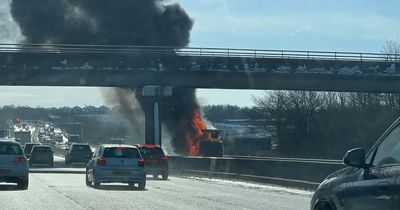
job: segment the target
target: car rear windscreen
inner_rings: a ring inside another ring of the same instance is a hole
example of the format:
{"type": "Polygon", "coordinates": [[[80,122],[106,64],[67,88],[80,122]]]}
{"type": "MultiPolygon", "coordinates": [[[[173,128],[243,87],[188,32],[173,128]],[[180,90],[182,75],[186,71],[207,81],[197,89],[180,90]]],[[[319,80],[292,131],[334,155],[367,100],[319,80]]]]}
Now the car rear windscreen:
{"type": "Polygon", "coordinates": [[[110,148],[105,148],[103,154],[104,157],[108,157],[125,158],[140,158],[140,155],[137,149],[135,148],[117,147],[108,147],[110,148]]]}
{"type": "Polygon", "coordinates": [[[34,147],[32,151],[33,152],[51,152],[51,148],[47,147],[34,147]]]}
{"type": "Polygon", "coordinates": [[[91,153],[91,151],[90,146],[86,145],[73,145],[72,148],[71,153],[80,154],[86,154],[91,153]]]}
{"type": "Polygon", "coordinates": [[[158,147],[154,148],[139,148],[140,151],[143,157],[163,157],[164,155],[164,153],[162,149],[158,147]]]}
{"type": "Polygon", "coordinates": [[[0,143],[0,155],[22,155],[23,153],[20,145],[11,143],[0,143]]]}
{"type": "Polygon", "coordinates": [[[39,145],[37,144],[26,144],[24,150],[25,153],[27,154],[31,153],[31,151],[34,145],[39,145]]]}

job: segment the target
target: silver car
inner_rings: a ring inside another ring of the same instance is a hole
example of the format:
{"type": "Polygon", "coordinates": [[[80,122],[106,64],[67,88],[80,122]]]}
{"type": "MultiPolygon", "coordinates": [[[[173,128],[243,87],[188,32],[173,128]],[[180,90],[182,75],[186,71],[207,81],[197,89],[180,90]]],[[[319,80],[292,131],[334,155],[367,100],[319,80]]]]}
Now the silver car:
{"type": "Polygon", "coordinates": [[[86,169],[86,186],[93,186],[96,188],[100,187],[101,183],[128,183],[131,188],[135,188],[135,184],[137,184],[140,190],[144,190],[146,185],[146,172],[143,159],[137,147],[130,145],[106,144],[98,147],[94,153],[92,159],[88,163],[86,169]]]}
{"type": "Polygon", "coordinates": [[[4,140],[0,140],[0,182],[4,182],[17,183],[19,189],[28,189],[29,171],[29,167],[27,161],[27,159],[24,154],[21,146],[18,142],[14,141],[4,140]]]}

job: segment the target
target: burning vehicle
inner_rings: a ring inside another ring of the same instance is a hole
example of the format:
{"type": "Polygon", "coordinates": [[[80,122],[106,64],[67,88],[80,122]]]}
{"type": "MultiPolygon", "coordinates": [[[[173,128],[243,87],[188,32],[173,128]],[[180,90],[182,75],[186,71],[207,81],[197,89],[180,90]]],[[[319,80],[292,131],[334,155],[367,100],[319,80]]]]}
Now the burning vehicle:
{"type": "Polygon", "coordinates": [[[194,110],[193,112],[192,121],[189,126],[193,128],[192,132],[186,133],[186,141],[188,145],[188,155],[192,156],[215,157],[223,157],[223,144],[221,136],[221,130],[214,128],[210,123],[206,123],[206,121],[202,118],[199,110],[194,110]]]}
{"type": "Polygon", "coordinates": [[[215,129],[203,129],[203,138],[199,140],[199,155],[205,157],[223,157],[223,143],[221,137],[221,130],[217,129],[213,128],[215,129]]]}

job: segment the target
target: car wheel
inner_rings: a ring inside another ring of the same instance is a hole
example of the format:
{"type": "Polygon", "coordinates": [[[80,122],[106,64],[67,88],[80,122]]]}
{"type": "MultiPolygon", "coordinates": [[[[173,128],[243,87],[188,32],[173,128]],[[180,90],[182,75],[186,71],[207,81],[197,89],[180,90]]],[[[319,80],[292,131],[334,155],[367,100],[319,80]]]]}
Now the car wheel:
{"type": "Polygon", "coordinates": [[[88,175],[88,171],[86,171],[85,180],[86,186],[92,186],[92,184],[89,180],[88,175]]]}
{"type": "Polygon", "coordinates": [[[153,178],[156,179],[158,178],[158,174],[153,174],[153,178]]]}
{"type": "Polygon", "coordinates": [[[97,189],[100,188],[101,184],[100,182],[96,182],[96,180],[93,184],[93,187],[97,189]]]}
{"type": "Polygon", "coordinates": [[[144,190],[146,185],[146,181],[138,183],[138,186],[139,190],[144,190]]]}
{"type": "Polygon", "coordinates": [[[25,180],[21,180],[17,183],[18,189],[23,190],[24,190],[28,189],[29,179],[23,179],[25,180]]]}
{"type": "Polygon", "coordinates": [[[169,173],[168,172],[164,172],[162,175],[162,179],[165,180],[167,180],[169,176],[169,173]]]}
{"type": "Polygon", "coordinates": [[[326,202],[320,202],[322,203],[318,203],[315,207],[314,210],[333,210],[331,206],[326,202]]]}
{"type": "Polygon", "coordinates": [[[128,183],[130,189],[133,189],[131,190],[135,189],[135,183],[133,182],[129,182],[131,183],[128,183]]]}

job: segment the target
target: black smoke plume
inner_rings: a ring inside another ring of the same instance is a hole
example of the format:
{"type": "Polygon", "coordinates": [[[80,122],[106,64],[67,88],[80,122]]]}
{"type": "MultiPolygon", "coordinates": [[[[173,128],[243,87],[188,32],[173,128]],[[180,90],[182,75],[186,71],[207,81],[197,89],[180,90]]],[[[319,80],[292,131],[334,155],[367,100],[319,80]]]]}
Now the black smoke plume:
{"type": "MultiPolygon", "coordinates": [[[[193,22],[184,10],[177,4],[167,4],[162,0],[27,0],[13,0],[11,4],[11,15],[20,27],[25,43],[73,44],[131,45],[154,46],[172,46],[183,47],[188,45],[193,22]]],[[[183,119],[190,121],[191,115],[189,114],[194,108],[198,108],[194,90],[180,90],[171,98],[167,100],[166,105],[163,109],[163,122],[167,127],[172,135],[172,144],[176,152],[186,155],[187,151],[184,135],[186,129],[190,129],[190,125],[183,128],[179,126],[183,119]]],[[[117,90],[110,99],[118,102],[126,115],[133,120],[131,124],[135,125],[135,117],[132,113],[132,104],[126,99],[135,92],[129,90],[123,91],[117,90]]]]}
{"type": "Polygon", "coordinates": [[[11,13],[13,18],[20,26],[22,35],[25,37],[25,42],[30,43],[46,43],[79,44],[137,45],[164,46],[186,46],[189,42],[190,33],[193,23],[190,18],[178,4],[165,5],[162,0],[55,0],[31,0],[27,1],[13,0],[11,4],[11,13]]]}

